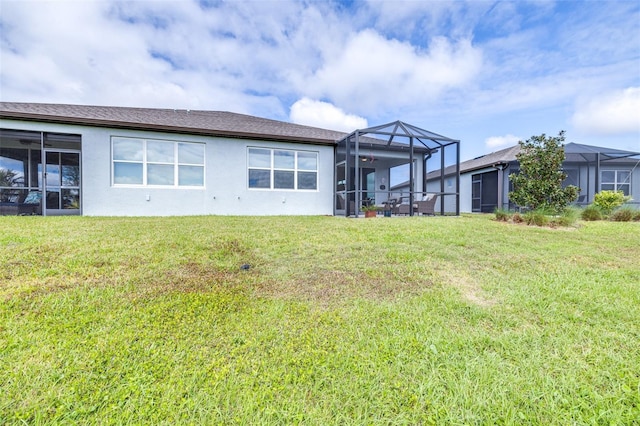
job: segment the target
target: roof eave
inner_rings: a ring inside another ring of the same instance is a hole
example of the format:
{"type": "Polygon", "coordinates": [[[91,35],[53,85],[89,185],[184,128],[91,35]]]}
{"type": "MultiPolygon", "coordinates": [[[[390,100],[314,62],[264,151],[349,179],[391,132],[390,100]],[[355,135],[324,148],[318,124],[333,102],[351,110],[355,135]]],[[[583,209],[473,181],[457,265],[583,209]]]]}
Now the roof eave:
{"type": "Polygon", "coordinates": [[[97,127],[108,127],[122,129],[162,131],[172,133],[184,133],[207,136],[211,136],[244,139],[254,139],[284,142],[302,142],[317,145],[324,145],[335,146],[337,141],[333,140],[285,135],[269,135],[256,133],[233,131],[174,126],[151,123],[145,123],[127,122],[80,117],[60,116],[9,111],[0,111],[0,118],[7,119],[18,119],[28,121],[38,121],[50,123],[65,124],[73,124],[97,127]]]}

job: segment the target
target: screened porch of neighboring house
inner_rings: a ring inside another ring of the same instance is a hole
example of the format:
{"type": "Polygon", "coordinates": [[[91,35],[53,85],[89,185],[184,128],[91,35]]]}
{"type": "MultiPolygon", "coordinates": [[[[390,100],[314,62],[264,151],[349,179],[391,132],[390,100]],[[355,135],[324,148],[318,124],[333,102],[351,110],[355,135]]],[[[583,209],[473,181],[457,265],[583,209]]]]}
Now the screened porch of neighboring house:
{"type": "MultiPolygon", "coordinates": [[[[640,153],[610,148],[573,143],[564,144],[565,159],[561,166],[567,177],[562,184],[564,186],[573,185],[580,188],[579,196],[572,204],[580,206],[587,206],[593,202],[595,194],[603,190],[620,191],[626,195],[632,197],[628,204],[640,206],[640,153]]],[[[519,172],[518,162],[514,161],[510,166],[509,171],[505,176],[506,187],[510,192],[513,188],[508,178],[508,174],[519,172]]],[[[518,209],[518,206],[508,200],[507,209],[518,209]]],[[[508,198],[508,193],[503,195],[508,198]]]]}
{"type": "Polygon", "coordinates": [[[565,154],[565,160],[562,167],[568,176],[564,185],[575,185],[581,189],[576,205],[586,205],[592,202],[596,193],[605,190],[621,191],[626,195],[634,198],[629,203],[640,205],[640,189],[633,181],[640,182],[640,152],[636,152],[574,143],[569,143],[564,146],[565,154]]]}

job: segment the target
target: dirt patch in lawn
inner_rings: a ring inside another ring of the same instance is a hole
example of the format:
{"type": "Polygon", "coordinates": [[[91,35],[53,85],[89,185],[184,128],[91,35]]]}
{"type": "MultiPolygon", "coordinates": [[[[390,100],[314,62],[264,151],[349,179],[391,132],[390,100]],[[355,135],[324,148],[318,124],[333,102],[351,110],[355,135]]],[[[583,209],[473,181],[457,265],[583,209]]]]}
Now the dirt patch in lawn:
{"type": "Polygon", "coordinates": [[[440,271],[440,275],[444,282],[446,284],[450,285],[459,290],[464,299],[476,305],[484,307],[489,307],[494,305],[499,302],[485,293],[478,282],[469,275],[460,271],[446,270],[444,271],[440,271]]]}
{"type": "Polygon", "coordinates": [[[399,298],[418,294],[431,287],[432,282],[423,278],[396,275],[371,273],[359,271],[317,270],[312,272],[292,276],[279,281],[269,280],[256,282],[255,290],[260,296],[311,301],[320,305],[329,305],[352,299],[387,300],[394,300],[399,298]]]}

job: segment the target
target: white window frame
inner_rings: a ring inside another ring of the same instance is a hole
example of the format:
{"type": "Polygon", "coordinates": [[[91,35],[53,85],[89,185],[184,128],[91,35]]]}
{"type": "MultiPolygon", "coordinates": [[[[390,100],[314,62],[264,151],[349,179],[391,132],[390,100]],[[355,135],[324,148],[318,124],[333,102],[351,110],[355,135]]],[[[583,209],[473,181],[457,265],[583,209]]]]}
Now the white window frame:
{"type": "Polygon", "coordinates": [[[190,142],[179,140],[174,140],[143,138],[124,136],[111,136],[111,185],[115,187],[134,187],[157,188],[184,189],[205,189],[206,175],[206,144],[197,142],[190,142]],[[115,169],[116,163],[131,164],[142,164],[142,183],[138,184],[121,183],[117,183],[115,169]],[[142,143],[142,159],[131,160],[123,159],[115,159],[114,152],[114,144],[119,140],[132,140],[142,143]],[[148,165],[160,165],[173,166],[173,184],[148,184],[148,165]],[[153,161],[148,160],[148,151],[147,146],[149,142],[155,143],[159,142],[173,145],[173,162],[153,161]],[[192,163],[180,162],[178,153],[180,144],[185,144],[198,145],[202,147],[202,164],[192,163]],[[179,185],[179,176],[180,166],[197,167],[202,168],[202,185],[179,185]]]}
{"type": "Polygon", "coordinates": [[[627,169],[610,169],[606,170],[600,170],[600,181],[599,183],[601,192],[603,189],[603,185],[613,185],[613,191],[621,191],[623,190],[619,187],[623,185],[628,187],[628,195],[632,195],[632,189],[631,185],[632,179],[632,171],[627,169]],[[603,174],[607,172],[614,172],[614,181],[605,181],[603,178],[603,174]],[[624,172],[628,174],[628,180],[621,181],[618,176],[620,172],[624,172]]]}
{"type": "Polygon", "coordinates": [[[319,192],[319,151],[297,150],[285,148],[276,148],[256,146],[249,146],[247,149],[247,173],[246,180],[248,190],[265,191],[285,191],[308,192],[319,192]],[[250,184],[250,170],[260,170],[269,171],[270,181],[270,187],[253,187],[250,184]],[[275,171],[290,171],[294,173],[294,188],[275,188],[275,171]],[[262,150],[270,152],[270,163],[269,167],[250,166],[250,154],[251,150],[262,150]],[[294,153],[294,167],[291,169],[279,167],[275,167],[275,151],[280,152],[282,151],[294,153]],[[298,178],[300,172],[305,173],[315,173],[316,177],[316,184],[314,189],[298,188],[299,184],[298,178]],[[300,153],[315,155],[316,162],[316,166],[315,170],[301,168],[298,159],[300,153]]]}

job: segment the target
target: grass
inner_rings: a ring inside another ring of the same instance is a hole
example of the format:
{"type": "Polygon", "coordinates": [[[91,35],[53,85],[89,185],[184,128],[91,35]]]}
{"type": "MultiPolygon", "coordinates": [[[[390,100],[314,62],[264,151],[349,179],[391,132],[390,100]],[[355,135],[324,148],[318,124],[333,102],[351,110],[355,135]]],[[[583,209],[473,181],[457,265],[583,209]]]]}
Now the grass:
{"type": "Polygon", "coordinates": [[[519,226],[493,220],[493,214],[456,217],[379,218],[366,220],[322,217],[56,218],[0,216],[0,424],[638,424],[640,408],[640,223],[582,222],[572,229],[519,226]]]}

